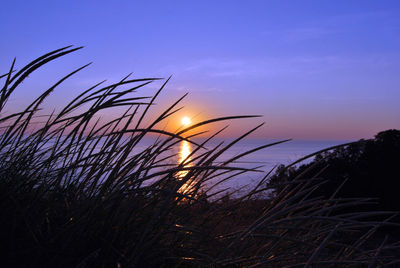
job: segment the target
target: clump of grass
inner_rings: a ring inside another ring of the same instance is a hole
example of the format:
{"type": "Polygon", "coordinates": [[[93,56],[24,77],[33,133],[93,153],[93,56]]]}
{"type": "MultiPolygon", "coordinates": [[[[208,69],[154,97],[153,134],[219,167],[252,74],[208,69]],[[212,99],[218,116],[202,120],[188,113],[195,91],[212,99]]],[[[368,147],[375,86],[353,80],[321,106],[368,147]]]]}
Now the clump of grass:
{"type": "Polygon", "coordinates": [[[44,122],[37,124],[43,117],[39,114],[42,103],[62,82],[87,66],[79,68],[58,81],[23,110],[12,114],[3,114],[9,97],[32,72],[55,59],[81,49],[65,47],[41,56],[18,71],[14,70],[14,60],[9,72],[1,76],[4,82],[0,95],[1,130],[0,141],[0,229],[2,245],[2,262],[5,266],[28,267],[58,267],[209,266],[290,267],[318,265],[323,266],[343,266],[396,264],[398,260],[394,254],[397,244],[389,244],[387,238],[378,244],[368,242],[378,227],[389,223],[368,221],[368,217],[384,212],[370,212],[346,214],[331,214],[339,208],[370,202],[366,199],[329,199],[309,198],[314,189],[322,182],[316,178],[298,178],[286,186],[272,200],[266,196],[270,189],[265,186],[268,174],[250,192],[233,196],[212,191],[218,183],[255,170],[236,166],[234,161],[248,154],[274,145],[267,144],[223,162],[217,161],[222,154],[259,127],[248,131],[227,145],[221,144],[210,149],[206,147],[220,130],[198,145],[187,133],[214,122],[247,118],[253,116],[234,116],[211,119],[173,133],[158,128],[160,123],[179,110],[180,98],[152,121],[147,120],[148,112],[166,83],[151,97],[136,95],[139,90],[157,78],[133,79],[126,77],[119,82],[109,85],[98,84],[85,90],[59,111],[46,116],[44,122]],[[183,139],[195,146],[189,160],[180,164],[171,164],[172,148],[183,139]],[[115,107],[124,107],[123,113],[105,123],[97,119],[97,115],[115,107]],[[150,134],[160,135],[152,144],[141,150],[139,144],[150,134]]]}

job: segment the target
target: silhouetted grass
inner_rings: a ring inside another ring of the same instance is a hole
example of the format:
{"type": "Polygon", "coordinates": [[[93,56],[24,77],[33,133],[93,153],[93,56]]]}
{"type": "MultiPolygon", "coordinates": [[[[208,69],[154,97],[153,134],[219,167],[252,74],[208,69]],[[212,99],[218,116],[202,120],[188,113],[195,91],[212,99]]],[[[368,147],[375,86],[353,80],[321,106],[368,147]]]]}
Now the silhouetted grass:
{"type": "Polygon", "coordinates": [[[73,71],[48,89],[22,111],[4,115],[7,101],[11,95],[30,74],[45,64],[81,48],[64,47],[38,58],[18,71],[14,69],[15,60],[9,72],[1,76],[4,83],[0,96],[1,127],[0,146],[0,224],[2,265],[18,267],[106,267],[221,266],[274,267],[321,266],[326,267],[395,264],[398,260],[394,254],[397,244],[389,243],[387,239],[378,243],[370,240],[379,226],[390,223],[368,221],[369,217],[384,212],[370,212],[346,214],[331,213],[340,208],[370,202],[366,199],[321,199],[309,196],[322,182],[317,178],[304,178],[300,176],[285,187],[272,199],[265,197],[270,189],[265,187],[268,173],[254,189],[241,195],[231,196],[227,193],[216,193],[213,187],[218,181],[231,180],[243,173],[257,170],[239,167],[233,162],[247,154],[274,145],[268,144],[223,162],[217,161],[222,154],[259,127],[254,128],[227,145],[221,144],[209,150],[208,144],[220,130],[198,145],[190,138],[197,135],[184,136],[203,126],[219,121],[250,118],[255,116],[236,116],[211,119],[173,133],[158,128],[161,122],[176,112],[180,99],[163,112],[152,122],[147,119],[148,112],[166,82],[154,96],[148,97],[137,95],[138,90],[157,78],[131,79],[127,76],[117,83],[106,86],[100,83],[84,91],[58,112],[44,117],[39,114],[41,105],[57,86],[87,65],[73,71]],[[194,149],[189,159],[180,164],[170,164],[174,155],[171,149],[183,140],[193,143],[194,149]],[[97,115],[115,107],[125,108],[122,114],[106,122],[97,119],[97,115]],[[145,137],[158,133],[158,138],[144,149],[139,146],[145,137]]]}

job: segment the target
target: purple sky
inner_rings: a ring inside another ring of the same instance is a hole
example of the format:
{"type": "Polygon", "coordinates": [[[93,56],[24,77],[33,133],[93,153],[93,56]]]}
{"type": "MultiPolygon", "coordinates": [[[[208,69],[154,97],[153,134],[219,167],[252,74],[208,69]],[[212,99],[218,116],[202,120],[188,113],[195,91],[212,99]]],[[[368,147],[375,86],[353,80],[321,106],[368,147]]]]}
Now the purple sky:
{"type": "Polygon", "coordinates": [[[185,104],[187,114],[195,120],[217,116],[244,114],[262,114],[262,119],[232,123],[231,134],[238,134],[264,120],[267,125],[256,135],[269,138],[328,139],[350,139],[369,138],[381,130],[400,127],[400,1],[350,1],[301,0],[297,1],[187,1],[5,1],[0,7],[0,73],[6,73],[14,56],[19,67],[41,54],[68,45],[84,45],[85,49],[59,60],[31,77],[20,91],[11,100],[11,104],[17,107],[40,92],[63,75],[75,68],[93,60],[93,65],[69,81],[50,100],[56,106],[88,86],[105,79],[113,83],[132,71],[136,77],[173,77],[159,102],[166,105],[185,93],[191,92],[185,104]]]}

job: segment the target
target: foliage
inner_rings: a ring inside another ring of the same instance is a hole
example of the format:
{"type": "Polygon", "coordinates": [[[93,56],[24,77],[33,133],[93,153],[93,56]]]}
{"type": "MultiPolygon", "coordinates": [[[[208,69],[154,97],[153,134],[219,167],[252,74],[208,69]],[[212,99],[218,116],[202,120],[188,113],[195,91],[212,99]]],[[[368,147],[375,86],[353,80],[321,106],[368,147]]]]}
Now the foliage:
{"type": "Polygon", "coordinates": [[[397,186],[400,179],[398,168],[400,161],[400,131],[392,129],[380,132],[376,135],[374,139],[358,141],[347,146],[339,147],[332,151],[326,151],[317,155],[313,161],[297,168],[292,167],[290,168],[280,167],[271,179],[270,184],[278,188],[280,183],[294,179],[298,175],[305,172],[310,176],[315,176],[317,175],[326,179],[326,183],[319,188],[314,194],[322,195],[328,197],[334,193],[339,186],[341,188],[336,194],[337,197],[345,197],[349,198],[360,197],[364,197],[376,198],[377,204],[369,207],[375,209],[400,211],[400,197],[397,186]],[[323,172],[320,171],[324,168],[323,172]]]}
{"type": "Polygon", "coordinates": [[[100,83],[84,91],[58,112],[47,116],[41,124],[37,119],[44,119],[38,113],[43,102],[56,87],[85,66],[73,71],[47,90],[22,111],[11,114],[4,113],[8,98],[32,72],[51,61],[79,49],[67,47],[49,53],[33,61],[18,71],[14,70],[14,61],[9,72],[2,76],[4,85],[0,93],[0,121],[2,128],[0,139],[0,224],[2,267],[78,267],[247,266],[290,267],[318,265],[329,266],[379,265],[396,264],[399,260],[393,252],[398,244],[388,244],[386,239],[377,243],[369,243],[378,227],[389,223],[364,220],[372,213],[344,214],[331,214],[338,209],[368,202],[363,199],[328,199],[310,198],[310,194],[320,184],[319,180],[298,178],[282,188],[273,200],[254,198],[270,190],[265,184],[268,173],[254,189],[238,197],[214,193],[211,189],[221,180],[234,179],[236,175],[255,170],[235,166],[233,162],[248,153],[274,145],[267,144],[223,162],[217,161],[223,153],[258,128],[252,129],[227,145],[221,144],[210,149],[206,145],[218,132],[201,144],[196,144],[187,133],[212,122],[245,118],[250,116],[223,117],[204,121],[174,133],[158,129],[159,124],[176,111],[181,98],[150,123],[146,116],[163,87],[151,98],[134,95],[140,88],[156,79],[124,79],[117,83],[105,86],[100,83]],[[189,159],[180,164],[171,164],[172,148],[183,139],[196,146],[189,159]],[[126,108],[122,114],[106,122],[98,121],[96,115],[115,107],[126,108]],[[138,144],[151,134],[161,135],[152,144],[143,149],[138,144]]]}

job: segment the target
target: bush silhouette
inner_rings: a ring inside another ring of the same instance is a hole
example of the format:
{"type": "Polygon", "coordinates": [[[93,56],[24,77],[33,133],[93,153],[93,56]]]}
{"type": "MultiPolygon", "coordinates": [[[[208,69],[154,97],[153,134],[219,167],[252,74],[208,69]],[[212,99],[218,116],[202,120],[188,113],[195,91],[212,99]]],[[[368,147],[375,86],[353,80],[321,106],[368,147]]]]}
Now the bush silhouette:
{"type": "Polygon", "coordinates": [[[378,133],[374,139],[360,141],[347,146],[338,148],[333,151],[320,154],[310,163],[299,167],[286,169],[282,166],[278,171],[271,179],[271,185],[294,179],[297,175],[307,171],[309,177],[319,176],[326,179],[326,183],[322,185],[315,191],[315,195],[321,195],[328,197],[334,193],[340,186],[336,196],[349,198],[360,197],[376,198],[378,203],[372,207],[376,209],[400,211],[400,197],[397,186],[400,181],[400,174],[398,170],[400,162],[400,130],[391,129],[378,133]]]}

